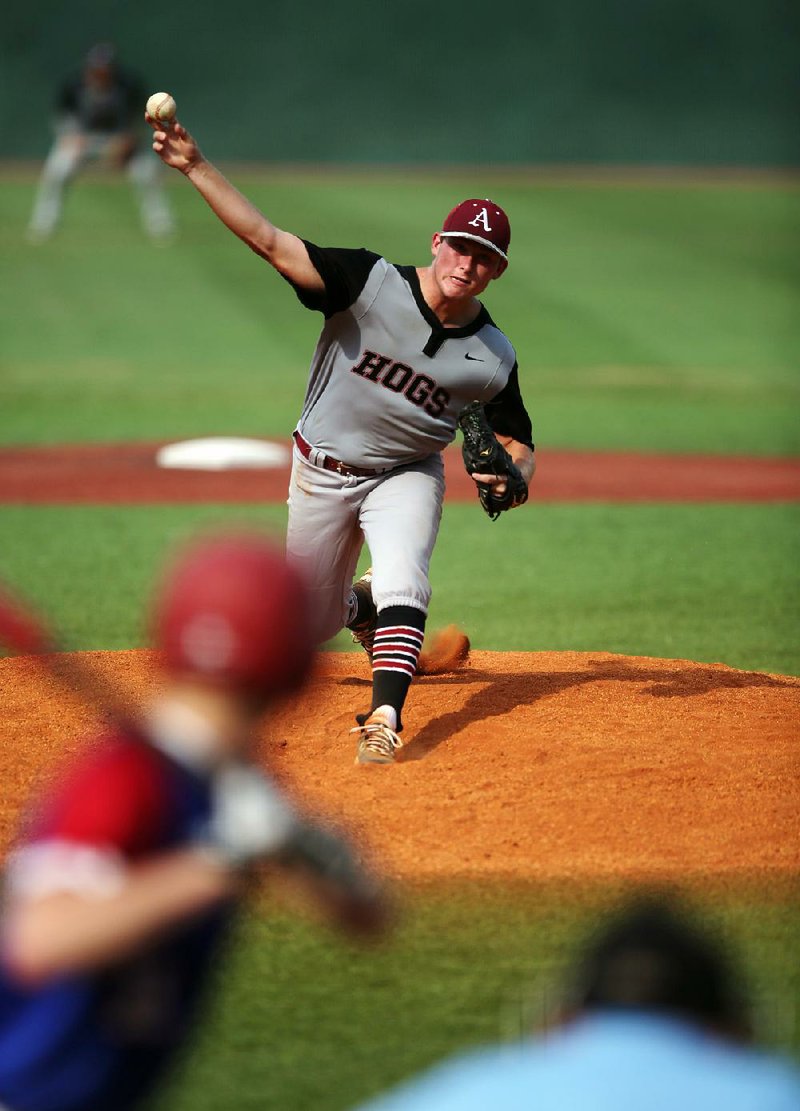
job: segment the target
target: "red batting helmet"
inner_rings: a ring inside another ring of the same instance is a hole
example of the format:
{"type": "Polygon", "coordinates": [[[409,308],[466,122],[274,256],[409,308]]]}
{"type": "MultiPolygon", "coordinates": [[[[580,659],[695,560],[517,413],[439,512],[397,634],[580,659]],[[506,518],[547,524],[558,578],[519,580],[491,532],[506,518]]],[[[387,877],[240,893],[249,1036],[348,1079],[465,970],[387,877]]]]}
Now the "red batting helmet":
{"type": "Polygon", "coordinates": [[[476,241],[492,249],[506,261],[511,234],[509,220],[504,211],[490,199],[468,199],[461,202],[450,211],[443,224],[441,235],[466,238],[476,241]]]}
{"type": "Polygon", "coordinates": [[[261,696],[286,692],[300,685],[309,671],[314,647],[311,630],[308,592],[298,572],[288,564],[282,552],[262,537],[246,532],[204,538],[194,543],[179,558],[168,573],[157,596],[154,615],[155,641],[169,672],[190,675],[233,690],[261,696]]]}

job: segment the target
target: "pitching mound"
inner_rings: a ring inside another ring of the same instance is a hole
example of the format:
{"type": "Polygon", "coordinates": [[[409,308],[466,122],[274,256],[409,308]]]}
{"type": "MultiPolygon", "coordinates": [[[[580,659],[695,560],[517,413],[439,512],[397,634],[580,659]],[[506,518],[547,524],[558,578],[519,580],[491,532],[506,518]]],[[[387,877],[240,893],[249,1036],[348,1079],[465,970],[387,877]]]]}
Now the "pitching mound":
{"type": "MultiPolygon", "coordinates": [[[[308,690],[297,705],[278,708],[262,738],[264,759],[305,803],[357,831],[389,872],[399,877],[430,878],[459,875],[530,879],[609,877],[666,879],[691,876],[787,876],[800,866],[800,792],[796,777],[800,712],[800,679],[734,670],[725,666],[595,653],[476,653],[459,672],[417,679],[406,713],[405,745],[395,766],[354,766],[353,712],[368,707],[369,683],[365,660],[356,654],[324,654],[308,690]]],[[[91,711],[59,688],[32,659],[0,660],[0,698],[5,710],[0,728],[3,793],[0,805],[0,844],[6,846],[29,788],[98,724],[91,711]]],[[[138,700],[152,683],[152,655],[144,651],[86,654],[91,662],[138,700]]]]}

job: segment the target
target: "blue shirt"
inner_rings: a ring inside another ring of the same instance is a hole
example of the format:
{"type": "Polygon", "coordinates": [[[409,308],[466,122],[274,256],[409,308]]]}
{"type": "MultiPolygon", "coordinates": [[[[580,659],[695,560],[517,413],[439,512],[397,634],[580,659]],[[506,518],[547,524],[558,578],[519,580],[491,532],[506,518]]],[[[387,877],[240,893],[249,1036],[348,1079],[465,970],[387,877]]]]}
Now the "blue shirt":
{"type": "Polygon", "coordinates": [[[546,1037],[521,1044],[479,1050],[453,1059],[368,1105],[369,1111],[603,1111],[800,1111],[800,1072],[786,1061],[717,1039],[688,1024],[650,1015],[598,1014],[584,1017],[546,1037]]]}

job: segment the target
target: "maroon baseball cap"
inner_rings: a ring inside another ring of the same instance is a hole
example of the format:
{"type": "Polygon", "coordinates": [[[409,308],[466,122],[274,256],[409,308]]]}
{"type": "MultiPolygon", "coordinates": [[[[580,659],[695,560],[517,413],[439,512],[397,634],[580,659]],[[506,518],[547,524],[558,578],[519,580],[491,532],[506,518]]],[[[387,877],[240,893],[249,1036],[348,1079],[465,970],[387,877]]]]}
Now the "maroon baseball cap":
{"type": "Polygon", "coordinates": [[[490,199],[466,199],[451,210],[444,222],[441,235],[468,238],[486,245],[495,251],[506,261],[511,234],[509,221],[504,211],[490,199]]]}
{"type": "Polygon", "coordinates": [[[256,533],[228,533],[199,539],[179,555],[163,581],[156,599],[153,622],[156,647],[161,650],[164,664],[172,674],[188,675],[233,691],[263,696],[285,692],[300,686],[310,668],[314,652],[308,592],[298,572],[288,563],[282,551],[256,533]]]}

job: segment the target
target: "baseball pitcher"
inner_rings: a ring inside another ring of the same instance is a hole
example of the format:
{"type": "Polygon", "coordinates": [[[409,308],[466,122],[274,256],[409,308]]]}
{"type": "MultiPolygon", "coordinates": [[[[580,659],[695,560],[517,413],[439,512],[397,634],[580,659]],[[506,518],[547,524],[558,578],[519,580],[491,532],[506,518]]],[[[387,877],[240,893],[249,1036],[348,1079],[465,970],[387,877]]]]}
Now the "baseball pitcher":
{"type": "Polygon", "coordinates": [[[288,552],[312,585],[317,637],[321,643],[346,625],[370,656],[373,683],[371,704],[356,715],[357,764],[392,763],[401,744],[402,710],[419,659],[430,598],[429,565],[440,522],[444,490],[442,450],[454,439],[461,411],[475,401],[484,404],[486,423],[504,451],[469,456],[473,480],[492,496],[482,504],[492,516],[523,503],[535,468],[531,424],[521,396],[514,348],[477,298],[507,268],[510,227],[506,213],[491,200],[467,199],[454,207],[432,238],[429,266],[396,265],[370,250],[322,247],[276,227],[234,188],[202,154],[195,140],[177,120],[164,124],[147,117],[154,129],[153,147],[165,163],[183,172],[222,222],[289,282],[304,307],[321,313],[325,321],[312,360],[304,406],[294,432],[295,447],[289,495],[288,552]],[[373,567],[353,584],[360,551],[366,540],[373,567]],[[480,458],[492,459],[492,468],[480,469],[480,458]]]}

